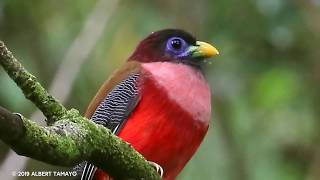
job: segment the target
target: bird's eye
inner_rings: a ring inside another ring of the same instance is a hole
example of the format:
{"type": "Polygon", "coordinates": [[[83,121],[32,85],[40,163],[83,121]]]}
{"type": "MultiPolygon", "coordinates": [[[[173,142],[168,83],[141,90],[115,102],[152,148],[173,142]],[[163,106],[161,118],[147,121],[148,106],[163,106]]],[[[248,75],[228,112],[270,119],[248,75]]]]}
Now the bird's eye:
{"type": "Polygon", "coordinates": [[[176,50],[177,50],[181,49],[182,45],[182,43],[180,39],[174,39],[172,40],[171,41],[171,46],[176,50]]]}
{"type": "Polygon", "coordinates": [[[187,45],[187,44],[182,38],[178,37],[174,37],[170,38],[167,42],[167,50],[168,50],[173,53],[175,54],[179,54],[183,52],[186,49],[187,45]]]}

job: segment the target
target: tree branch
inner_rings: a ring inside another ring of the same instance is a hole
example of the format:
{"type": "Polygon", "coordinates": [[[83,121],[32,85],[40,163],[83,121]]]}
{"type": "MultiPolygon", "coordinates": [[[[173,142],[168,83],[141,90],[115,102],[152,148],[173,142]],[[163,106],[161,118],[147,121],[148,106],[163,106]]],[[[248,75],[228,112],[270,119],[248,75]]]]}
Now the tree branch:
{"type": "Polygon", "coordinates": [[[14,58],[13,54],[8,50],[2,41],[0,41],[0,53],[1,59],[0,63],[9,75],[22,90],[26,98],[32,101],[43,113],[48,119],[48,124],[51,124],[56,121],[62,118],[62,117],[66,112],[66,108],[62,105],[42,87],[40,83],[36,81],[36,77],[31,74],[27,71],[24,68],[18,60],[14,58]]]}
{"type": "MultiPolygon", "coordinates": [[[[73,86],[75,78],[79,72],[82,65],[88,58],[88,57],[96,45],[103,35],[105,31],[108,27],[108,23],[118,6],[119,0],[97,0],[92,10],[87,16],[79,33],[75,38],[68,49],[63,57],[59,66],[56,71],[53,79],[48,88],[48,92],[52,95],[62,103],[64,103],[68,98],[73,86]]],[[[5,160],[0,166],[0,171],[4,171],[10,169],[14,169],[17,171],[21,171],[25,170],[27,163],[34,162],[32,163],[40,164],[33,161],[29,161],[29,159],[21,156],[17,156],[15,152],[11,151],[10,150],[5,160]],[[19,164],[11,163],[14,161],[19,161],[19,164]]],[[[41,125],[45,125],[44,119],[41,112],[38,110],[31,114],[31,118],[37,123],[41,125]]],[[[0,179],[13,180],[18,179],[9,173],[3,173],[2,176],[0,174],[0,179]]]]}
{"type": "Polygon", "coordinates": [[[5,143],[10,144],[15,141],[15,140],[20,138],[25,131],[23,124],[20,119],[19,116],[13,114],[0,106],[0,139],[2,139],[5,143]]]}
{"type": "Polygon", "coordinates": [[[62,105],[44,89],[34,76],[25,70],[6,47],[0,40],[0,63],[11,77],[22,90],[26,97],[30,100],[43,112],[50,122],[48,127],[42,127],[31,121],[25,118],[17,116],[0,107],[0,138],[12,148],[16,152],[21,155],[27,156],[41,161],[55,165],[68,166],[73,166],[83,161],[89,161],[107,172],[116,179],[161,179],[156,172],[141,155],[133,149],[130,145],[114,135],[110,130],[94,123],[86,118],[81,116],[78,111],[74,109],[68,110],[62,105]]]}

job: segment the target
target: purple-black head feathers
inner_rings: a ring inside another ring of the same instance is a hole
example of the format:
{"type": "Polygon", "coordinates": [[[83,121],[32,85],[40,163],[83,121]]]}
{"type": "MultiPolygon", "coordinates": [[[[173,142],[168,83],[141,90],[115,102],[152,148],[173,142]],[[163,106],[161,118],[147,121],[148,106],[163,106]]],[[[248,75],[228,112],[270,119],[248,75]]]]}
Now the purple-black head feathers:
{"type": "Polygon", "coordinates": [[[219,53],[213,46],[206,43],[198,41],[189,33],[183,30],[175,29],[166,29],[160,31],[154,32],[140,42],[136,49],[132,55],[128,60],[132,60],[146,63],[151,62],[171,62],[178,63],[195,64],[202,61],[199,60],[210,57],[219,53]]]}

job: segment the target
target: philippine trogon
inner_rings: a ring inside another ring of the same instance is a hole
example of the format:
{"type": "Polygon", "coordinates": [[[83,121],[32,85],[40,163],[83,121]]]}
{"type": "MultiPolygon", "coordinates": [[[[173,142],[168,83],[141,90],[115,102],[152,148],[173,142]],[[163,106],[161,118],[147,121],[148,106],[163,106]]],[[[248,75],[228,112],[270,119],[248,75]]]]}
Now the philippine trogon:
{"type": "MultiPolygon", "coordinates": [[[[104,83],[91,102],[85,114],[85,116],[93,121],[110,129],[117,135],[125,141],[129,143],[159,170],[161,175],[163,171],[163,178],[167,180],[175,179],[196,151],[203,139],[208,129],[211,112],[211,93],[210,88],[203,74],[203,68],[204,60],[219,54],[218,50],[210,44],[196,40],[194,36],[185,31],[177,29],[166,29],[152,33],[141,41],[133,53],[128,59],[126,63],[119,69],[104,83]]],[[[96,179],[100,180],[111,179],[107,174],[88,162],[84,162],[80,165],[81,169],[81,180],[87,180],[96,179]]]]}

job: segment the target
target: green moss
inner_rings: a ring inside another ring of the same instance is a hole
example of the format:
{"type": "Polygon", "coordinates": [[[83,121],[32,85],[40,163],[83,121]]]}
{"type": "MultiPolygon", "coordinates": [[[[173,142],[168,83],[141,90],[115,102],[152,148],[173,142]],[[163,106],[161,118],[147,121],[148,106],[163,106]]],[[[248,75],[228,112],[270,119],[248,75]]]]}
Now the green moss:
{"type": "Polygon", "coordinates": [[[36,77],[26,71],[7,49],[0,40],[0,63],[11,77],[21,89],[26,97],[34,103],[44,114],[47,118],[49,127],[42,127],[31,121],[23,117],[22,118],[25,130],[23,135],[17,139],[10,145],[18,154],[23,155],[45,162],[56,165],[67,166],[73,166],[83,161],[87,161],[92,162],[100,168],[106,171],[117,179],[161,179],[155,171],[146,161],[146,160],[129,145],[116,136],[108,129],[100,125],[94,123],[86,118],[81,116],[78,110],[74,109],[68,110],[46,91],[36,79],[36,77]]]}

